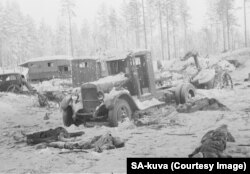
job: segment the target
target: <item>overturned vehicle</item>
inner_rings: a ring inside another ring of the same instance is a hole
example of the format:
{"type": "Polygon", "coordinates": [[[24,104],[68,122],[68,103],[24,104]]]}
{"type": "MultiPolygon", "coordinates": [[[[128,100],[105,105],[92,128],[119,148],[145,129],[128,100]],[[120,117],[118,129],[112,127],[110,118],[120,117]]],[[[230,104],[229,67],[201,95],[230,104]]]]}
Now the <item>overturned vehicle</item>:
{"type": "Polygon", "coordinates": [[[126,118],[133,119],[133,113],[139,110],[145,110],[149,108],[158,106],[165,105],[167,101],[175,101],[179,104],[183,104],[190,99],[195,96],[195,88],[190,84],[180,84],[176,87],[161,87],[156,89],[155,80],[151,57],[151,53],[148,51],[129,52],[126,56],[113,58],[106,60],[108,62],[109,76],[105,77],[93,82],[84,83],[76,94],[65,97],[61,104],[64,125],[68,127],[73,124],[77,125],[84,124],[89,121],[104,121],[109,123],[109,125],[115,127],[126,118]]]}
{"type": "Polygon", "coordinates": [[[197,67],[197,72],[191,77],[190,82],[192,84],[197,88],[200,89],[211,89],[216,88],[223,89],[227,88],[228,89],[233,89],[233,82],[232,78],[228,72],[223,70],[218,66],[215,65],[211,67],[206,69],[202,69],[199,62],[198,57],[198,52],[192,51],[191,51],[187,53],[186,54],[182,59],[182,61],[185,61],[192,57],[193,57],[195,63],[196,69],[197,67]]]}

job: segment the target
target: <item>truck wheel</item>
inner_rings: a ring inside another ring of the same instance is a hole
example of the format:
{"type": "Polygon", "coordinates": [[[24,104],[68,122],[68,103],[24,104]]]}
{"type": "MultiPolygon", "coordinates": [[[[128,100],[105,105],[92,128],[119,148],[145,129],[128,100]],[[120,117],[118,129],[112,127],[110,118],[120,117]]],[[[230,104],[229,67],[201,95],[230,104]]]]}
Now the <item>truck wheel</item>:
{"type": "Polygon", "coordinates": [[[66,127],[68,127],[72,125],[74,121],[73,120],[72,115],[73,117],[73,111],[71,106],[68,106],[67,108],[63,110],[63,122],[66,127]]]}
{"type": "Polygon", "coordinates": [[[114,108],[113,109],[109,111],[109,118],[110,126],[115,127],[119,126],[118,125],[118,122],[122,122],[125,118],[127,118],[131,119],[132,115],[132,112],[130,106],[126,100],[122,99],[118,99],[118,100],[115,104],[114,108]]]}
{"type": "Polygon", "coordinates": [[[21,91],[21,88],[19,86],[15,85],[12,85],[8,87],[7,92],[18,93],[22,92],[21,91]]]}
{"type": "Polygon", "coordinates": [[[180,99],[180,103],[183,104],[184,104],[189,101],[190,101],[192,97],[195,97],[195,93],[196,89],[195,88],[192,84],[188,83],[186,84],[184,84],[181,89],[180,99]]]}
{"type": "Polygon", "coordinates": [[[224,72],[221,76],[221,86],[220,84],[221,88],[221,89],[226,88],[233,89],[233,82],[231,77],[230,74],[229,74],[226,72],[224,72]]]}
{"type": "Polygon", "coordinates": [[[177,105],[179,105],[181,100],[180,98],[181,94],[181,91],[183,84],[180,84],[176,87],[175,92],[175,100],[177,105]]]}

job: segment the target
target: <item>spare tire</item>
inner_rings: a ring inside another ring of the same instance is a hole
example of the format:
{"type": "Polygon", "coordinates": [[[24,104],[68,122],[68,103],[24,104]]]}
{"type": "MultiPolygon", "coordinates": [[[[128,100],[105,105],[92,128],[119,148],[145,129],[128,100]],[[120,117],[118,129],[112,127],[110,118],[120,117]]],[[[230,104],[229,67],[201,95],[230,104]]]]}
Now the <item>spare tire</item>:
{"type": "Polygon", "coordinates": [[[180,96],[180,104],[184,104],[189,101],[190,101],[191,98],[195,97],[196,91],[195,87],[191,84],[189,83],[185,83],[187,84],[183,84],[181,89],[180,96]]]}
{"type": "Polygon", "coordinates": [[[72,115],[73,117],[73,110],[71,106],[69,106],[61,112],[63,112],[63,124],[67,127],[71,126],[74,122],[72,115]]]}
{"type": "Polygon", "coordinates": [[[176,88],[174,94],[175,92],[175,100],[177,105],[179,105],[181,100],[180,98],[181,94],[181,92],[183,84],[179,84],[176,88]]]}

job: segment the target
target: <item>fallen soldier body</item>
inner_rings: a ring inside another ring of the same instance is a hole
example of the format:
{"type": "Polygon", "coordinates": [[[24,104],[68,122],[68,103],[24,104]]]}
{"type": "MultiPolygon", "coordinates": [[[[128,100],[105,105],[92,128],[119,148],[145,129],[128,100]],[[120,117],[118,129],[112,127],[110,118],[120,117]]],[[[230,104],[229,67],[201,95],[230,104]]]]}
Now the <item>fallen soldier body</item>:
{"type": "Polygon", "coordinates": [[[207,98],[203,98],[195,101],[191,101],[184,104],[178,106],[177,111],[177,112],[182,113],[190,113],[195,112],[201,110],[205,111],[208,110],[223,110],[221,111],[229,110],[228,108],[217,100],[212,98],[212,99],[207,98]]]}
{"type": "Polygon", "coordinates": [[[83,140],[74,142],[53,142],[48,144],[49,148],[50,147],[65,149],[93,149],[97,152],[102,152],[103,150],[107,150],[112,149],[124,147],[125,143],[121,139],[117,137],[114,137],[109,133],[106,134],[101,136],[96,136],[90,140],[88,141],[83,140]]]}
{"type": "Polygon", "coordinates": [[[58,128],[46,130],[47,131],[42,131],[30,134],[27,134],[25,135],[27,139],[26,140],[28,145],[33,145],[41,143],[49,143],[59,141],[67,142],[68,141],[73,141],[72,137],[82,136],[85,133],[81,131],[80,132],[70,133],[64,128],[62,127],[58,127],[58,128]]]}
{"type": "Polygon", "coordinates": [[[232,136],[230,132],[228,132],[227,125],[223,125],[218,128],[214,130],[208,132],[202,137],[201,144],[199,147],[194,150],[194,152],[189,155],[189,158],[198,158],[196,157],[205,158],[230,158],[232,157],[224,152],[224,151],[226,148],[226,142],[235,142],[235,140],[233,136],[232,136]]]}
{"type": "Polygon", "coordinates": [[[32,145],[43,143],[41,147],[43,148],[47,147],[51,147],[63,149],[90,149],[94,148],[94,150],[98,152],[102,152],[104,150],[112,149],[117,148],[124,147],[124,141],[117,137],[113,137],[110,133],[106,133],[108,134],[93,137],[91,140],[82,140],[76,139],[73,137],[81,136],[85,133],[81,131],[80,132],[70,133],[64,128],[60,127],[57,127],[59,128],[34,133],[25,135],[27,144],[32,145]]]}

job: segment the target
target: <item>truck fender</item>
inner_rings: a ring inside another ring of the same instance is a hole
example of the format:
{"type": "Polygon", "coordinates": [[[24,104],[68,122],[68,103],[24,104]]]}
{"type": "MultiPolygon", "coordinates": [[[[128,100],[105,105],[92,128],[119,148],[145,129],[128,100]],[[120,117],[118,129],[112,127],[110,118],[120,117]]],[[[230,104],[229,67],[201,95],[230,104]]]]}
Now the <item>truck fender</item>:
{"type": "Polygon", "coordinates": [[[61,102],[60,106],[62,110],[66,110],[70,104],[73,100],[71,95],[69,95],[65,97],[61,102]]]}
{"type": "Polygon", "coordinates": [[[129,93],[130,92],[128,92],[125,90],[121,91],[119,91],[116,95],[112,95],[112,97],[110,97],[104,101],[104,103],[107,109],[112,110],[114,108],[115,104],[118,101],[116,100],[122,99],[126,100],[130,106],[132,111],[140,110],[139,109],[137,105],[129,93]]]}

